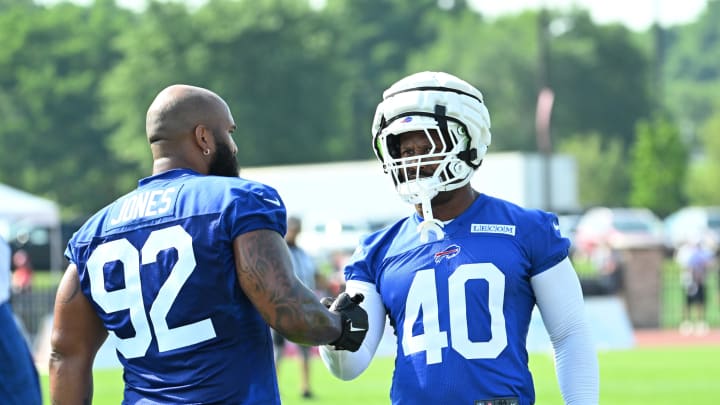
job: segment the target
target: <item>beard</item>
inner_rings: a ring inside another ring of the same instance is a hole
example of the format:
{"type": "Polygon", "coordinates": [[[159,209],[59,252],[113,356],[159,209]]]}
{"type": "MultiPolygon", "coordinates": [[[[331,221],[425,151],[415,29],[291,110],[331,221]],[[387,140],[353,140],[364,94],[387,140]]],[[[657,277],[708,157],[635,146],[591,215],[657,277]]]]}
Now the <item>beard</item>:
{"type": "Polygon", "coordinates": [[[237,161],[230,148],[227,144],[216,142],[217,149],[210,163],[208,170],[208,174],[211,175],[229,177],[235,177],[239,176],[239,170],[237,161]]]}

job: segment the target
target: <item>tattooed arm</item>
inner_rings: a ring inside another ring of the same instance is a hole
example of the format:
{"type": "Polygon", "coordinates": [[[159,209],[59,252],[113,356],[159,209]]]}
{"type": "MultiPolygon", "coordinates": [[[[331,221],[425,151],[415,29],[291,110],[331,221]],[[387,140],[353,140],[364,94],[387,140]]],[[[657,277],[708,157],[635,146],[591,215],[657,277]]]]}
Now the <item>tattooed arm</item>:
{"type": "Polygon", "coordinates": [[[72,404],[90,404],[92,400],[92,367],[95,355],[107,336],[107,332],[86,297],[81,293],[77,267],[70,263],[59,285],[55,302],[53,326],[51,338],[51,351],[49,365],[49,375],[51,404],[55,405],[72,404]]]}
{"type": "Polygon", "coordinates": [[[240,286],[268,324],[277,331],[294,342],[310,345],[326,344],[337,339],[342,332],[341,317],[336,313],[328,311],[319,301],[313,292],[306,287],[295,275],[293,271],[291,257],[285,241],[276,231],[258,230],[239,235],[234,241],[235,264],[240,286]]]}

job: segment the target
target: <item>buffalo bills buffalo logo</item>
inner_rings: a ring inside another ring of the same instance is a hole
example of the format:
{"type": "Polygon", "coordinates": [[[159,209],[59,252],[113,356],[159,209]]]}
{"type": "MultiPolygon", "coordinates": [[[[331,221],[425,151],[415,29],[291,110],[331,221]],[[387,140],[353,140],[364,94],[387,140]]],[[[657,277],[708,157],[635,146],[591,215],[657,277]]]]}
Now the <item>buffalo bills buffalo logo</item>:
{"type": "Polygon", "coordinates": [[[449,246],[442,251],[435,253],[434,256],[435,263],[439,263],[442,259],[449,259],[454,257],[458,255],[460,251],[460,246],[454,244],[449,246]]]}

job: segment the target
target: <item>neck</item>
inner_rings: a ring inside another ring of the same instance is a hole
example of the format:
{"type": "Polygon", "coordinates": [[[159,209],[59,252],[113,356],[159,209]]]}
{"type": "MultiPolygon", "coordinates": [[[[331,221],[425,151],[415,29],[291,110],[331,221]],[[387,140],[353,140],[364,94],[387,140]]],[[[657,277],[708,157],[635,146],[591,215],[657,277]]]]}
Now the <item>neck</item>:
{"type": "Polygon", "coordinates": [[[176,158],[164,157],[154,159],[153,163],[152,174],[154,175],[168,171],[174,169],[190,169],[202,174],[205,174],[200,166],[191,162],[184,160],[180,160],[176,158]]]}
{"type": "Polygon", "coordinates": [[[204,161],[209,158],[204,155],[191,144],[187,142],[172,142],[167,141],[163,142],[158,142],[151,144],[151,150],[153,158],[153,166],[152,171],[153,175],[165,172],[174,169],[190,169],[201,174],[207,174],[208,161],[204,161]]]}
{"type": "MultiPolygon", "coordinates": [[[[466,209],[470,207],[475,200],[480,195],[472,187],[468,185],[455,190],[443,192],[439,193],[431,202],[432,207],[432,211],[434,218],[443,221],[451,220],[463,213],[466,209]]],[[[419,215],[423,216],[421,204],[414,205],[419,215]]]]}
{"type": "Polygon", "coordinates": [[[171,160],[166,158],[161,158],[163,159],[158,159],[154,160],[153,164],[152,173],[154,175],[168,171],[177,168],[172,162],[171,160]]]}

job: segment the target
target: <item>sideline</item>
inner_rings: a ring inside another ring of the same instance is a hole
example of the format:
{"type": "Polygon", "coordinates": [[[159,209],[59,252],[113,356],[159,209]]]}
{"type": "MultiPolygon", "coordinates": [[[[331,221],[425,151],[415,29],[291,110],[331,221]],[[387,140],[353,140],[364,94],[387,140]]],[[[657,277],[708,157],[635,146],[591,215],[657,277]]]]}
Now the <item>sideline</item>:
{"type": "Polygon", "coordinates": [[[720,329],[710,329],[706,335],[685,335],[674,329],[640,329],[634,331],[635,341],[638,347],[658,347],[669,346],[673,347],[682,346],[686,347],[691,346],[700,346],[715,345],[720,346],[720,329]]]}

